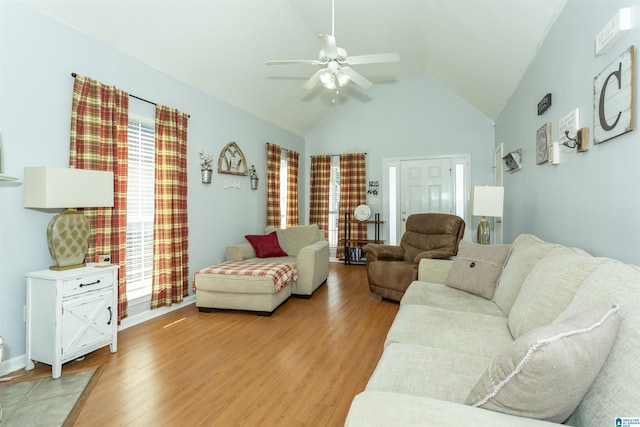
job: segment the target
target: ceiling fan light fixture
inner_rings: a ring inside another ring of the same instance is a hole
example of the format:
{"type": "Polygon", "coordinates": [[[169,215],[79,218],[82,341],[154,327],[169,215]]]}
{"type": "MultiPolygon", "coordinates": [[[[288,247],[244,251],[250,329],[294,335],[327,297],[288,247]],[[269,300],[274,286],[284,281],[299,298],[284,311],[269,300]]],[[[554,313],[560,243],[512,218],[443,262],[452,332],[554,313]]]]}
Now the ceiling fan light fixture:
{"type": "Polygon", "coordinates": [[[320,76],[320,80],[322,84],[326,87],[329,84],[331,84],[334,78],[333,79],[333,74],[331,71],[327,70],[325,70],[320,76]]]}
{"type": "Polygon", "coordinates": [[[330,81],[326,83],[323,83],[324,87],[331,90],[336,88],[336,81],[334,77],[332,76],[330,77],[332,77],[330,81]]]}
{"type": "Polygon", "coordinates": [[[341,71],[338,71],[336,74],[339,86],[342,87],[346,85],[350,80],[350,77],[341,71]]]}

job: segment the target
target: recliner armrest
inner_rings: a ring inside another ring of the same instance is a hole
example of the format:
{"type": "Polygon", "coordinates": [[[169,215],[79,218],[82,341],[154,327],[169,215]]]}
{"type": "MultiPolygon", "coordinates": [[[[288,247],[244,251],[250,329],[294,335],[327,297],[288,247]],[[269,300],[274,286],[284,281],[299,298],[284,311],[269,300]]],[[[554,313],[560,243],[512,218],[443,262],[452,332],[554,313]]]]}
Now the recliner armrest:
{"type": "Polygon", "coordinates": [[[425,251],[418,254],[414,259],[414,264],[419,264],[421,259],[449,259],[456,255],[448,251],[432,250],[428,250],[430,251],[425,251]]]}
{"type": "Polygon", "coordinates": [[[398,261],[403,260],[404,254],[404,250],[402,247],[390,245],[380,244],[369,244],[364,247],[365,254],[366,253],[368,262],[379,260],[398,261]]]}

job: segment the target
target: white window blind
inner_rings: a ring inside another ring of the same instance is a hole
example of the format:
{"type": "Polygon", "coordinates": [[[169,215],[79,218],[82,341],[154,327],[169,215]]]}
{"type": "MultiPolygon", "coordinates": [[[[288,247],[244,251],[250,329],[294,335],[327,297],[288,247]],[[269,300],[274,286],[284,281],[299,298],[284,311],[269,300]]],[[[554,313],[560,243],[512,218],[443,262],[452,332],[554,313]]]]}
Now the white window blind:
{"type": "Polygon", "coordinates": [[[126,265],[127,299],[131,300],[149,295],[151,291],[153,259],[154,186],[155,151],[155,133],[153,123],[147,123],[137,120],[130,119],[128,127],[128,176],[127,199],[126,265]]]}

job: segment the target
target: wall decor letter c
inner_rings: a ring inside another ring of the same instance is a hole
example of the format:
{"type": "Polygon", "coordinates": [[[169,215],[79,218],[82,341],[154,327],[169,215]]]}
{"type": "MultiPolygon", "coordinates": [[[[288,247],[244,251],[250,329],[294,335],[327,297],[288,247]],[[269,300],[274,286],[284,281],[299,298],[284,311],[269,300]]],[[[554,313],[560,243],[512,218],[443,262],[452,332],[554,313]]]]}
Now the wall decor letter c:
{"type": "Polygon", "coordinates": [[[610,78],[615,77],[618,82],[618,89],[621,89],[622,62],[619,62],[618,70],[613,72],[608,75],[603,84],[600,96],[599,103],[599,109],[598,107],[600,125],[604,130],[608,131],[613,129],[617,125],[622,113],[620,110],[615,120],[611,126],[607,123],[605,115],[605,107],[606,89],[610,78]]]}

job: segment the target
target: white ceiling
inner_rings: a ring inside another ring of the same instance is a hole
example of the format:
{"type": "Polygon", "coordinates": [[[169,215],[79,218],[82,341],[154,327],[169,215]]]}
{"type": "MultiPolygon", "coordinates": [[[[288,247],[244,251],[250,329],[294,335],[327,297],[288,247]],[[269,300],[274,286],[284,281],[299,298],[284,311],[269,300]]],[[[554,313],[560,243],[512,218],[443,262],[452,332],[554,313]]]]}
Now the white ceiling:
{"type": "MultiPolygon", "coordinates": [[[[350,85],[337,96],[320,87],[308,92],[299,87],[319,68],[311,65],[265,65],[265,61],[272,59],[316,59],[319,51],[318,34],[331,34],[331,0],[91,0],[26,0],[27,4],[85,33],[135,57],[205,92],[301,136],[306,135],[333,107],[332,101],[363,103],[373,101],[373,92],[350,85]]],[[[564,6],[567,0],[335,0],[335,35],[338,46],[345,48],[350,55],[399,52],[401,61],[394,64],[362,65],[352,67],[376,84],[392,84],[399,79],[426,74],[443,84],[492,120],[496,119],[519,82],[550,27],[564,6]]]]}

